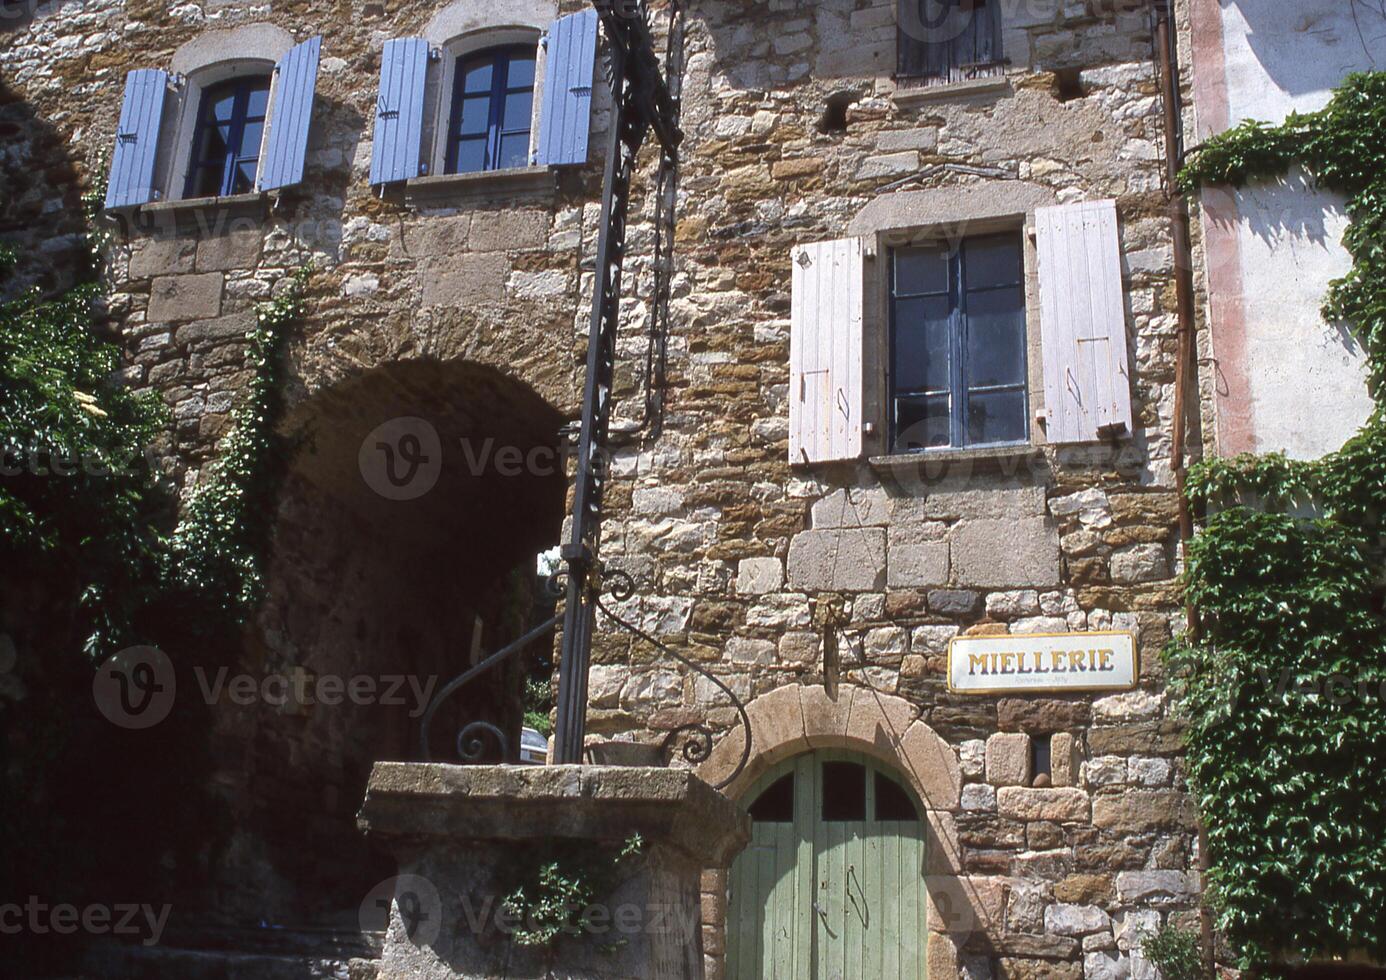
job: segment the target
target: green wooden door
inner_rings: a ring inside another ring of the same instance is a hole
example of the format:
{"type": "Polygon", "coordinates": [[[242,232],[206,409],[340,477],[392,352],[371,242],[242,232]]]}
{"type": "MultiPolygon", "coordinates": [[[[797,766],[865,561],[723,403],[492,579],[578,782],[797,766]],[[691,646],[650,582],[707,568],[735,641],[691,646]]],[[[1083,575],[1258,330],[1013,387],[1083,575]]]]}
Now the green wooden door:
{"type": "Polygon", "coordinates": [[[925,976],[924,824],[918,803],[895,775],[876,762],[852,753],[822,751],[787,760],[761,777],[746,795],[753,822],[751,844],[734,862],[729,881],[730,897],[726,930],[728,980],[919,980],[925,976]]]}

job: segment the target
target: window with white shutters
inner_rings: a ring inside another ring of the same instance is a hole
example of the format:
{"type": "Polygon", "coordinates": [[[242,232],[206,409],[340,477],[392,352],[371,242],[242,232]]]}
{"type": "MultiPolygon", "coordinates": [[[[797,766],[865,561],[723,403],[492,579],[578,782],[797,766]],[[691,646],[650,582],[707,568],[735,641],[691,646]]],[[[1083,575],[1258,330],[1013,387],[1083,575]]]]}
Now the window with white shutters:
{"type": "Polygon", "coordinates": [[[1041,327],[1045,382],[1045,416],[1048,441],[1059,444],[1093,442],[1132,432],[1131,385],[1120,247],[1115,201],[1105,200],[1042,208],[1036,210],[1036,237],[1041,304],[1041,327]]]}
{"type": "Polygon", "coordinates": [[[802,245],[794,249],[791,256],[792,273],[790,402],[790,461],[795,465],[859,459],[863,450],[863,360],[864,240],[851,238],[802,245]]]}

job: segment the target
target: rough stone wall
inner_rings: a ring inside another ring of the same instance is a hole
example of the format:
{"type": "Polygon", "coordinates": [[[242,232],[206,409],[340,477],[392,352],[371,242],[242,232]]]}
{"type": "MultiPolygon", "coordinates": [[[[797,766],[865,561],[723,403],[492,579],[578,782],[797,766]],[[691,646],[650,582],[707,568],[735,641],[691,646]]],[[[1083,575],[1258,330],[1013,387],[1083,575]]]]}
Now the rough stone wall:
{"type": "MultiPolygon", "coordinates": [[[[1008,4],[1006,84],[935,93],[927,101],[894,98],[892,5],[875,0],[690,2],[684,153],[666,428],[661,440],[617,453],[603,553],[640,586],[621,612],[714,671],[746,701],[786,685],[824,683],[825,634],[836,635],[843,686],[902,696],[947,745],[962,773],[954,877],[997,898],[999,914],[954,949],[931,943],[932,976],[1149,976],[1149,966],[1131,954],[1131,928],[1193,907],[1196,838],[1157,652],[1178,626],[1176,497],[1169,465],[1175,325],[1172,248],[1163,209],[1160,107],[1145,7],[1093,2],[1008,4]],[[990,195],[1022,183],[1062,200],[1118,199],[1133,355],[1136,432],[1117,449],[1061,450],[1042,446],[1020,464],[962,463],[942,473],[848,465],[800,470],[787,464],[789,253],[794,244],[842,236],[870,201],[904,189],[990,195]],[[961,633],[1060,632],[1132,628],[1140,637],[1141,690],[1117,697],[983,698],[948,694],[943,671],[947,640],[961,633]],[[1068,783],[1049,790],[1020,785],[1029,736],[1067,737],[1068,783]],[[819,132],[829,98],[849,92],[844,129],[819,132]]],[[[114,261],[112,306],[129,342],[129,383],[159,390],[177,417],[166,447],[171,475],[187,484],[208,456],[246,379],[242,359],[251,306],[303,262],[316,262],[309,319],[292,349],[294,399],[307,399],[367,370],[413,359],[476,361],[528,386],[563,413],[576,407],[597,209],[592,171],[567,179],[553,198],[409,207],[366,188],[379,47],[385,38],[413,33],[432,8],[314,2],[249,6],[110,2],[49,7],[0,46],[0,71],[91,162],[110,141],[125,69],[167,63],[175,46],[207,30],[257,20],[327,37],[306,182],[278,211],[214,231],[183,223],[129,231],[114,261]]],[[[591,678],[593,732],[647,738],[702,717],[725,729],[735,717],[714,686],[603,625],[591,678]]],[[[631,230],[632,291],[646,295],[651,229],[637,221],[631,230]]],[[[632,299],[621,353],[632,364],[643,352],[640,299],[632,299]]],[[[714,976],[722,954],[718,895],[710,895],[705,943],[714,976]]],[[[638,376],[623,367],[617,396],[638,395],[638,376]]],[[[632,396],[617,414],[640,415],[632,396]]]]}

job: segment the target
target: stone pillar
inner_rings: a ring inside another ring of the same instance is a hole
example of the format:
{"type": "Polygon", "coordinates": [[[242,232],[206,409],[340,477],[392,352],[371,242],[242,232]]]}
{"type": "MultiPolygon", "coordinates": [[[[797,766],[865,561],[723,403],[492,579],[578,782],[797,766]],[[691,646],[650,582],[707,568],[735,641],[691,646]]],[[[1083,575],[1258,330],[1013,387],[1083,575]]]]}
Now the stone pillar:
{"type": "Polygon", "coordinates": [[[456,766],[436,764],[377,763],[357,823],[392,852],[399,863],[379,975],[380,980],[443,980],[447,978],[538,978],[556,974],[597,978],[643,977],[653,980],[703,980],[703,954],[700,923],[700,878],[704,869],[725,869],[749,840],[749,817],[690,771],[609,766],[456,766]],[[600,869],[585,879],[608,894],[595,894],[569,930],[547,945],[522,945],[514,933],[526,925],[505,912],[503,900],[553,860],[563,869],[600,869]],[[638,856],[616,861],[624,844],[638,833],[644,845],[638,856]]]}

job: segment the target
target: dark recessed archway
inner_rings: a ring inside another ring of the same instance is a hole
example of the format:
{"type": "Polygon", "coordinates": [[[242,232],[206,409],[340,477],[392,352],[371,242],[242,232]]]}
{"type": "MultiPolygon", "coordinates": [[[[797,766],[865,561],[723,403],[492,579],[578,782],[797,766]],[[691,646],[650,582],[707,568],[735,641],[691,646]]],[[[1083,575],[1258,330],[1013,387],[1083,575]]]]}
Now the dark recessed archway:
{"type": "MultiPolygon", "coordinates": [[[[361,899],[394,868],[357,833],[354,818],[374,761],[419,759],[418,723],[430,695],[484,654],[520,636],[535,620],[539,596],[535,556],[559,542],[567,482],[558,445],[563,416],[529,388],[488,367],[466,362],[412,362],[379,367],[314,395],[292,410],[283,428],[294,448],[276,519],[265,601],[247,640],[246,660],[252,674],[298,678],[313,704],[257,705],[251,714],[232,715],[243,763],[237,768],[247,836],[237,857],[234,909],[271,909],[270,921],[350,926],[361,899]],[[323,683],[337,684],[338,704],[325,704],[323,683]]],[[[484,678],[440,712],[432,739],[440,761],[450,761],[453,737],[464,720],[486,719],[518,735],[524,662],[484,678]]]]}

